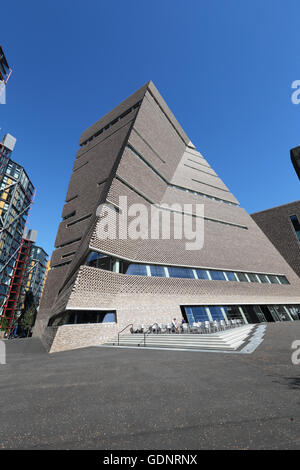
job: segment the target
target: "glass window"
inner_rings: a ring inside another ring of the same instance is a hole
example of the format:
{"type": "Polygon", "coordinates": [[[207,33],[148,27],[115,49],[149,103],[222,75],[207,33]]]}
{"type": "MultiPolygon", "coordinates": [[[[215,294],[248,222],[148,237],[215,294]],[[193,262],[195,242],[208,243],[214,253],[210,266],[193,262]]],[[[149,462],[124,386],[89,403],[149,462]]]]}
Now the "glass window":
{"type": "Polygon", "coordinates": [[[120,273],[121,273],[125,274],[127,271],[130,264],[129,262],[122,260],[120,260],[120,265],[119,270],[120,268],[120,273]]]}
{"type": "Polygon", "coordinates": [[[194,319],[191,307],[184,307],[184,310],[186,314],[187,319],[189,324],[192,325],[194,321],[194,319]]]}
{"type": "Polygon", "coordinates": [[[159,266],[151,265],[150,268],[151,276],[158,277],[166,277],[164,268],[163,266],[159,266]]]}
{"type": "Polygon", "coordinates": [[[277,276],[281,284],[289,284],[289,282],[286,277],[287,276],[280,275],[278,276],[277,276]]]}
{"type": "Polygon", "coordinates": [[[294,305],[288,305],[287,308],[290,314],[294,320],[300,320],[300,306],[294,305]]]}
{"type": "Polygon", "coordinates": [[[224,306],[224,309],[228,320],[237,319],[241,319],[243,322],[243,318],[239,309],[238,306],[234,305],[232,306],[224,306]]]}
{"type": "Polygon", "coordinates": [[[235,276],[233,272],[230,272],[226,271],[226,275],[229,281],[236,281],[236,280],[235,276]]]}
{"type": "Polygon", "coordinates": [[[276,284],[278,284],[279,283],[279,279],[278,281],[277,276],[273,275],[268,275],[268,277],[271,282],[271,283],[276,284]]]}
{"type": "Polygon", "coordinates": [[[248,282],[248,280],[245,273],[239,272],[237,274],[236,272],[239,281],[242,282],[248,282]]]}
{"type": "Polygon", "coordinates": [[[259,281],[256,274],[251,273],[247,273],[248,276],[251,282],[259,282],[259,281]]]}
{"type": "Polygon", "coordinates": [[[201,306],[193,306],[191,308],[195,323],[196,322],[198,322],[209,321],[209,320],[205,307],[201,306]]]}
{"type": "Polygon", "coordinates": [[[281,321],[289,321],[290,319],[286,311],[282,305],[275,305],[274,308],[276,309],[278,317],[279,317],[281,321]]]}
{"type": "Polygon", "coordinates": [[[298,239],[300,242],[300,224],[297,216],[296,215],[292,215],[291,217],[290,215],[290,219],[292,223],[298,239]]]}
{"type": "Polygon", "coordinates": [[[138,264],[130,264],[126,272],[126,274],[131,275],[136,275],[147,276],[147,272],[146,265],[138,264]]]}
{"type": "Polygon", "coordinates": [[[109,270],[110,272],[111,268],[111,257],[100,253],[95,252],[91,252],[88,256],[86,263],[86,265],[100,269],[109,270]]]}
{"type": "Polygon", "coordinates": [[[196,269],[196,272],[199,279],[209,279],[209,277],[206,270],[196,269]]]}
{"type": "Polygon", "coordinates": [[[116,314],[113,312],[109,312],[105,313],[103,318],[102,323],[106,323],[110,322],[112,323],[116,323],[116,314]]]}
{"type": "Polygon", "coordinates": [[[65,324],[75,324],[98,323],[116,323],[116,312],[96,311],[69,311],[60,315],[52,317],[49,321],[48,326],[59,326],[65,324]]]}
{"type": "Polygon", "coordinates": [[[224,317],[222,312],[221,307],[217,306],[211,306],[210,305],[209,310],[213,319],[218,321],[220,320],[224,320],[224,317]]]}
{"type": "Polygon", "coordinates": [[[212,280],[226,280],[223,272],[222,271],[218,271],[212,270],[213,271],[209,271],[210,273],[210,277],[211,275],[212,280]]]}
{"type": "Polygon", "coordinates": [[[258,276],[261,282],[264,283],[269,283],[268,278],[265,274],[258,274],[258,276]]]}
{"type": "Polygon", "coordinates": [[[175,278],[194,278],[193,270],[191,269],[186,268],[168,267],[169,276],[175,278]]]}
{"type": "Polygon", "coordinates": [[[275,322],[277,321],[281,321],[281,315],[280,315],[278,310],[277,310],[276,306],[274,306],[268,305],[267,307],[273,318],[275,322]]]}
{"type": "Polygon", "coordinates": [[[261,308],[259,307],[261,306],[253,306],[253,309],[258,318],[259,322],[265,322],[267,321],[265,316],[261,308]]]}

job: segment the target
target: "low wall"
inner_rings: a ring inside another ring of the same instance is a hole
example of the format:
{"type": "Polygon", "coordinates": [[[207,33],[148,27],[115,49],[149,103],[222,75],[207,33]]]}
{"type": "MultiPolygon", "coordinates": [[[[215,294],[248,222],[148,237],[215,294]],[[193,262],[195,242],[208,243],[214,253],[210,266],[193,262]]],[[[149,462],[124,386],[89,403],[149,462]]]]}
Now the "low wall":
{"type": "Polygon", "coordinates": [[[119,330],[117,323],[98,323],[100,324],[91,323],[89,324],[63,325],[58,328],[49,352],[51,353],[87,347],[100,345],[117,336],[119,330]]]}
{"type": "MultiPolygon", "coordinates": [[[[103,344],[116,337],[120,331],[131,323],[136,327],[143,324],[148,326],[156,322],[166,324],[170,323],[174,317],[181,319],[181,311],[179,305],[174,304],[172,296],[169,296],[169,303],[163,306],[155,304],[151,298],[151,302],[146,303],[144,298],[144,305],[142,302],[144,296],[135,296],[135,304],[130,304],[129,301],[132,301],[132,296],[128,296],[127,305],[123,297],[123,303],[115,303],[113,308],[110,303],[107,307],[108,310],[116,310],[117,314],[117,323],[97,323],[64,325],[57,327],[57,331],[50,349],[50,353],[93,346],[103,344]]],[[[70,310],[75,307],[71,303],[67,305],[70,310]]],[[[48,326],[46,330],[51,329],[48,326]]]]}

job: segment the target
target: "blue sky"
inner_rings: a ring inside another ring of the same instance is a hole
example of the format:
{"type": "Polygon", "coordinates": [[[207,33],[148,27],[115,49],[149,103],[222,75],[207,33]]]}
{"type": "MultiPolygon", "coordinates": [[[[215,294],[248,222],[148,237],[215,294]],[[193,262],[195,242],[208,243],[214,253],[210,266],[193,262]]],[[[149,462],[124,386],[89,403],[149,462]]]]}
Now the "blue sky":
{"type": "Polygon", "coordinates": [[[30,216],[29,226],[38,230],[38,242],[51,254],[79,139],[81,132],[151,78],[190,138],[249,213],[299,199],[300,184],[289,160],[289,149],[300,144],[300,106],[291,103],[292,81],[300,79],[300,41],[299,28],[300,0],[84,0],[53,0],[49,2],[15,0],[1,5],[1,43],[13,72],[7,88],[7,105],[0,105],[0,134],[11,133],[18,139],[13,159],[25,167],[37,190],[35,203],[30,216]]]}

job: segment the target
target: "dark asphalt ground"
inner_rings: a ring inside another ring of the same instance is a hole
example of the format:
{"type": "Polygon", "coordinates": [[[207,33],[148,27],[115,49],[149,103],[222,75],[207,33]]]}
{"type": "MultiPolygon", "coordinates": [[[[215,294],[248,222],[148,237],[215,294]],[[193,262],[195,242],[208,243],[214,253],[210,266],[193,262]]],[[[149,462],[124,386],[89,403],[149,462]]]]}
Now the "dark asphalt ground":
{"type": "Polygon", "coordinates": [[[37,340],[12,340],[7,343],[7,365],[0,365],[0,392],[1,400],[0,425],[0,449],[106,449],[152,450],[173,449],[177,450],[214,449],[300,449],[300,365],[293,365],[291,361],[291,342],[300,338],[300,322],[268,325],[265,340],[252,355],[101,348],[90,348],[48,355],[37,340]]]}

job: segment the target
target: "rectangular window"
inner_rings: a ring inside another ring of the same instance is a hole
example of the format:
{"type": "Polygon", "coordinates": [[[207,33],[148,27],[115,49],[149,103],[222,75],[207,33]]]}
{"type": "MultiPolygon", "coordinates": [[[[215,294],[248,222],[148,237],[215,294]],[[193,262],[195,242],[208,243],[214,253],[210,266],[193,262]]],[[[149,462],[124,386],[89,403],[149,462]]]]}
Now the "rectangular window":
{"type": "Polygon", "coordinates": [[[230,320],[235,319],[239,319],[243,321],[243,318],[239,309],[238,306],[234,305],[230,306],[224,306],[224,308],[226,315],[229,321],[230,320]]]}
{"type": "Polygon", "coordinates": [[[198,322],[209,321],[209,320],[205,307],[199,306],[192,306],[194,307],[190,307],[190,309],[192,316],[193,321],[198,322]]]}
{"type": "Polygon", "coordinates": [[[300,242],[300,224],[297,216],[296,215],[292,215],[291,217],[290,215],[290,219],[292,223],[298,239],[300,242]]]}
{"type": "Polygon", "coordinates": [[[280,283],[279,282],[277,278],[277,276],[273,275],[268,275],[268,277],[271,282],[271,283],[276,284],[280,283]]]}
{"type": "Polygon", "coordinates": [[[194,277],[193,270],[191,269],[186,268],[168,267],[169,275],[170,277],[177,278],[190,278],[194,279],[194,277]]]}
{"type": "Polygon", "coordinates": [[[184,308],[188,322],[191,326],[195,320],[194,319],[194,318],[191,307],[184,307],[184,308]]]}
{"type": "Polygon", "coordinates": [[[206,270],[196,269],[196,274],[197,272],[198,279],[209,279],[209,277],[206,270]]]}
{"type": "Polygon", "coordinates": [[[241,282],[248,282],[248,280],[245,274],[246,273],[238,272],[237,274],[236,272],[238,280],[241,282]]]}
{"type": "Polygon", "coordinates": [[[100,269],[111,271],[112,266],[111,257],[97,252],[90,252],[87,259],[86,264],[88,266],[94,267],[100,269]]]}
{"type": "Polygon", "coordinates": [[[231,281],[236,281],[236,280],[235,276],[233,272],[229,272],[227,271],[225,272],[228,280],[231,281]]]}
{"type": "Polygon", "coordinates": [[[216,271],[212,270],[211,272],[210,270],[210,273],[212,280],[226,280],[226,279],[223,272],[221,271],[216,271]]]}
{"type": "Polygon", "coordinates": [[[151,276],[156,277],[166,277],[165,275],[165,271],[163,266],[159,266],[151,265],[150,268],[151,276]]]}
{"type": "Polygon", "coordinates": [[[258,276],[261,282],[264,283],[269,283],[268,278],[265,274],[258,274],[258,276]]]}
{"type": "Polygon", "coordinates": [[[136,275],[147,276],[147,272],[146,265],[138,264],[130,264],[126,272],[126,274],[131,275],[136,275]]]}
{"type": "Polygon", "coordinates": [[[217,306],[210,306],[209,308],[211,315],[213,319],[218,321],[220,320],[224,320],[224,317],[222,312],[221,307],[217,306]]]}
{"type": "Polygon", "coordinates": [[[259,281],[256,274],[251,273],[247,273],[248,276],[251,282],[257,282],[255,283],[259,282],[259,281]]]}
{"type": "Polygon", "coordinates": [[[300,320],[300,307],[296,305],[288,305],[287,308],[290,314],[294,320],[300,320]]]}

